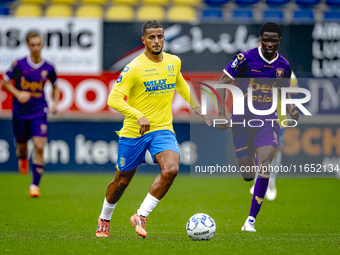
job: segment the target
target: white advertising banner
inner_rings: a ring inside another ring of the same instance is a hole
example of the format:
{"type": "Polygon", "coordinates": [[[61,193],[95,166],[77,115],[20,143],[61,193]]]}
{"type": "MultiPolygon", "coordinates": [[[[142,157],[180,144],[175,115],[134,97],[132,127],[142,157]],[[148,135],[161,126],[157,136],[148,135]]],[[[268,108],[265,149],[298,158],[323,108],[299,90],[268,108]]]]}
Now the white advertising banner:
{"type": "Polygon", "coordinates": [[[0,18],[0,72],[3,73],[8,69],[14,60],[29,54],[26,41],[26,35],[32,31],[37,31],[42,35],[44,43],[44,47],[42,51],[42,57],[55,65],[58,74],[99,74],[102,70],[102,21],[98,19],[44,19],[46,18],[36,19],[0,18]]]}

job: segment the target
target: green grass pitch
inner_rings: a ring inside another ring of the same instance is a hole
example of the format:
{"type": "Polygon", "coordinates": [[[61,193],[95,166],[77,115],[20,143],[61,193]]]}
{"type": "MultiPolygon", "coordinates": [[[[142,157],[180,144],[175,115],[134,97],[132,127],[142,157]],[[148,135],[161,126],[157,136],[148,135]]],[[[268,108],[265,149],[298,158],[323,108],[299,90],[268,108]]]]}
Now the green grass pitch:
{"type": "Polygon", "coordinates": [[[340,180],[334,179],[277,179],[278,197],[273,203],[265,200],[256,222],[256,233],[241,232],[240,230],[248,214],[251,198],[249,191],[251,184],[239,179],[193,179],[186,175],[179,175],[169,192],[149,216],[146,226],[149,235],[144,239],[136,235],[128,219],[136,212],[148,191],[150,185],[156,174],[152,175],[137,174],[116,207],[112,218],[109,238],[95,238],[95,231],[107,185],[115,174],[56,174],[48,173],[43,177],[41,187],[42,198],[34,199],[28,197],[28,187],[32,176],[22,176],[15,174],[1,173],[0,181],[0,254],[179,254],[340,254],[340,180]],[[190,216],[200,212],[208,213],[215,220],[217,227],[216,235],[209,241],[193,241],[187,236],[185,226],[190,216]]]}

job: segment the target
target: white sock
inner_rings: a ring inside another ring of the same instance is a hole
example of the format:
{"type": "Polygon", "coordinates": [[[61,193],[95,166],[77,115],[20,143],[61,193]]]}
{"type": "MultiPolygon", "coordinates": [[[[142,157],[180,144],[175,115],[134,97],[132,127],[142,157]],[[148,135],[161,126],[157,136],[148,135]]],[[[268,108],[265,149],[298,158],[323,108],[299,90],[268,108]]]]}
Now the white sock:
{"type": "Polygon", "coordinates": [[[101,215],[100,213],[100,218],[106,220],[111,220],[111,216],[117,204],[118,203],[112,204],[108,203],[106,199],[106,197],[105,197],[102,210],[101,215]]]}
{"type": "Polygon", "coordinates": [[[146,197],[140,207],[137,212],[137,215],[147,217],[150,213],[156,206],[160,200],[159,200],[153,196],[149,193],[148,193],[146,197]]]}
{"type": "MultiPolygon", "coordinates": [[[[274,158],[273,159],[271,165],[273,168],[278,167],[280,166],[282,157],[282,152],[280,149],[277,153],[276,157],[274,158]]],[[[270,185],[274,185],[275,186],[276,179],[278,174],[278,171],[274,171],[274,169],[270,174],[270,185]]]]}

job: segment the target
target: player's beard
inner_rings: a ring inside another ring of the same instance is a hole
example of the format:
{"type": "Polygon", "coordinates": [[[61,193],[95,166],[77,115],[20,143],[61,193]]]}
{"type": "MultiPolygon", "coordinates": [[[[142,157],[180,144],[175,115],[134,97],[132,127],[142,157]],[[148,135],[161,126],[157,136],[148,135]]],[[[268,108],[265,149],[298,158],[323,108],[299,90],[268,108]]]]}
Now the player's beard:
{"type": "Polygon", "coordinates": [[[152,50],[153,49],[148,47],[149,52],[154,55],[160,55],[162,51],[163,47],[160,47],[162,48],[158,51],[157,52],[152,50]]]}

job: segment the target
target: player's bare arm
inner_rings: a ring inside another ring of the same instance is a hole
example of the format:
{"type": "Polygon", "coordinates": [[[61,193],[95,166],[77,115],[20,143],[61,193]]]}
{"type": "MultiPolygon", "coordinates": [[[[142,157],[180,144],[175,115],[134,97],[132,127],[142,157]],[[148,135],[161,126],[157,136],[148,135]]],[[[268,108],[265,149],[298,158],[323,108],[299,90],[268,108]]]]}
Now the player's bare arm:
{"type": "MultiPolygon", "coordinates": [[[[296,109],[296,105],[288,104],[287,105],[287,109],[290,115],[293,120],[298,121],[299,117],[299,114],[297,110],[296,109]]],[[[287,99],[290,99],[291,98],[290,93],[287,93],[287,99]]]]}
{"type": "Polygon", "coordinates": [[[17,89],[10,83],[4,80],[3,83],[3,88],[15,97],[19,102],[23,104],[29,101],[31,96],[30,97],[30,93],[26,91],[21,91],[17,89]]]}
{"type": "Polygon", "coordinates": [[[202,107],[196,107],[194,110],[194,111],[197,115],[202,116],[205,122],[208,126],[211,126],[211,123],[209,119],[206,115],[202,115],[201,108],[202,107]]]}
{"type": "Polygon", "coordinates": [[[55,85],[53,85],[53,90],[52,94],[53,98],[53,104],[51,108],[51,112],[52,114],[56,114],[58,110],[57,107],[59,102],[60,96],[60,92],[59,88],[55,85]]]}
{"type": "MultiPolygon", "coordinates": [[[[222,103],[222,105],[218,104],[218,118],[221,119],[227,119],[227,117],[225,113],[225,89],[223,88],[219,88],[218,87],[217,92],[221,99],[222,103]]],[[[232,80],[227,74],[223,73],[218,83],[219,84],[229,84],[233,81],[232,80]]],[[[225,130],[231,127],[230,126],[227,122],[227,124],[217,124],[217,128],[218,128],[221,130],[225,130]]]]}

